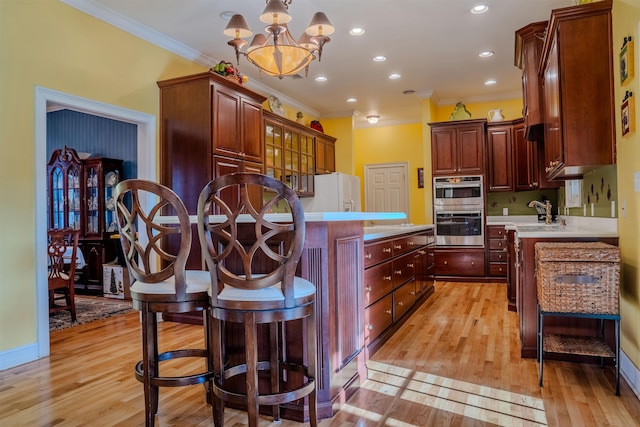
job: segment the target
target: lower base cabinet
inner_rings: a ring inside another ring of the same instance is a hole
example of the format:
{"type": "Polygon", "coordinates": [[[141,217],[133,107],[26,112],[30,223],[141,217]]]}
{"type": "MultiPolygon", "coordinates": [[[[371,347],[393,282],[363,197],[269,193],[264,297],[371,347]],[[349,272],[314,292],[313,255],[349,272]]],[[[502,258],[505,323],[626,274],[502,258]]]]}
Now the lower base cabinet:
{"type": "Polygon", "coordinates": [[[79,293],[101,295],[103,294],[103,264],[111,263],[118,258],[117,247],[120,244],[118,239],[107,239],[103,240],[84,240],[79,244],[79,248],[82,252],[85,260],[85,267],[77,272],[78,276],[75,286],[75,291],[79,293]]]}
{"type": "Polygon", "coordinates": [[[485,248],[436,248],[435,253],[435,268],[437,277],[441,279],[453,279],[461,277],[469,278],[470,277],[484,278],[485,274],[485,248]]]}
{"type": "Polygon", "coordinates": [[[434,261],[433,251],[434,245],[433,228],[413,234],[404,234],[365,242],[364,253],[364,332],[365,344],[370,357],[404,322],[410,313],[434,291],[434,261]]]}

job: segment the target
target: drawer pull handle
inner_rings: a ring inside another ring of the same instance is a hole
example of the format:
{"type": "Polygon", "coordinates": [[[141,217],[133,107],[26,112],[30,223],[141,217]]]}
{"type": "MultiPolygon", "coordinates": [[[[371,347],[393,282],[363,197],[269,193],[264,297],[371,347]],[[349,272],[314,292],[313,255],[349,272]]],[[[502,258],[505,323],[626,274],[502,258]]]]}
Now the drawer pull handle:
{"type": "Polygon", "coordinates": [[[402,249],[402,245],[394,245],[394,249],[398,249],[398,250],[402,249]]]}
{"type": "Polygon", "coordinates": [[[391,281],[392,280],[392,276],[383,276],[383,280],[391,281]]]}
{"type": "Polygon", "coordinates": [[[421,255],[427,254],[426,253],[426,252],[422,250],[420,250],[417,252],[421,255]]]}
{"type": "Polygon", "coordinates": [[[386,310],[385,309],[385,313],[390,315],[392,314],[392,310],[390,309],[386,310]]]}
{"type": "Polygon", "coordinates": [[[415,292],[413,290],[412,292],[411,290],[410,295],[415,296],[415,292]]]}
{"type": "Polygon", "coordinates": [[[505,248],[504,247],[503,252],[507,252],[507,248],[505,248]]]}
{"type": "Polygon", "coordinates": [[[367,253],[365,256],[366,259],[372,259],[372,255],[371,253],[367,253]]]}
{"type": "Polygon", "coordinates": [[[412,246],[414,245],[414,242],[413,241],[409,241],[408,244],[412,246]]]}
{"type": "Polygon", "coordinates": [[[399,306],[403,306],[403,302],[401,301],[400,301],[396,304],[399,306]]]}
{"type": "Polygon", "coordinates": [[[366,290],[369,292],[373,291],[372,290],[371,286],[366,286],[366,290]]]}
{"type": "Polygon", "coordinates": [[[407,264],[407,267],[410,268],[414,268],[414,264],[410,263],[412,264],[407,264]]]}
{"type": "Polygon", "coordinates": [[[402,270],[395,270],[394,273],[398,275],[401,275],[402,274],[402,270]]]}
{"type": "Polygon", "coordinates": [[[373,330],[373,325],[371,324],[369,324],[368,327],[369,330],[373,330]]]}
{"type": "Polygon", "coordinates": [[[382,252],[387,253],[391,253],[391,248],[384,248],[383,247],[382,252]]]}

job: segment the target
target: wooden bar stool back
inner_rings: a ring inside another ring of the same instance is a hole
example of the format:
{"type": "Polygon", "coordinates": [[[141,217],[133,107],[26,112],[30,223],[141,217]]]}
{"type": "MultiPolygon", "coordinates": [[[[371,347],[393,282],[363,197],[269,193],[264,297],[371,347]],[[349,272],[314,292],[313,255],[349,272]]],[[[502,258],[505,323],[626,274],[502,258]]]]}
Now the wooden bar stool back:
{"type": "MultiPolygon", "coordinates": [[[[132,280],[130,292],[134,308],[141,310],[143,357],[135,366],[135,377],[144,384],[146,426],[153,426],[158,409],[159,387],[176,387],[210,382],[213,376],[210,367],[212,345],[208,342],[210,277],[207,271],[194,271],[185,269],[192,239],[190,220],[185,206],[178,196],[170,189],[160,184],[146,180],[132,179],[120,182],[115,188],[118,223],[123,254],[132,280]],[[175,349],[159,353],[157,313],[184,313],[193,311],[203,311],[205,349],[175,349]],[[164,376],[159,374],[159,363],[166,360],[184,358],[203,357],[206,369],[198,373],[189,373],[178,376],[164,376]],[[160,216],[175,216],[178,220],[165,223],[160,221],[160,216]]],[[[210,393],[208,400],[214,398],[210,393]]]]}
{"type": "Polygon", "coordinates": [[[303,250],[305,231],[304,213],[296,193],[281,182],[265,175],[249,173],[236,173],[215,178],[201,192],[198,204],[198,228],[202,251],[211,275],[212,342],[221,347],[214,360],[215,426],[222,426],[224,405],[228,402],[247,409],[249,426],[258,426],[260,406],[276,420],[280,419],[280,405],[305,398],[309,410],[301,417],[309,420],[312,426],[317,426],[316,389],[316,354],[315,285],[296,275],[297,265],[303,250]],[[305,339],[294,342],[291,336],[287,336],[288,326],[295,322],[305,339]],[[267,218],[268,212],[284,210],[290,213],[267,218]],[[292,356],[292,345],[297,354],[292,356]]]}

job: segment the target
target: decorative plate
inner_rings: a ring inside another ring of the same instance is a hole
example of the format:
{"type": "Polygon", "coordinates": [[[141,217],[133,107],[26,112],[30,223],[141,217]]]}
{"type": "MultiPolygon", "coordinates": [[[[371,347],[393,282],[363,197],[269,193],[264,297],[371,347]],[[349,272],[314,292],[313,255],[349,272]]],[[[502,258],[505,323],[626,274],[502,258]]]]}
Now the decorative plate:
{"type": "Polygon", "coordinates": [[[105,185],[109,187],[111,187],[115,186],[118,182],[118,175],[117,173],[112,171],[107,174],[105,178],[105,185]]]}
{"type": "Polygon", "coordinates": [[[269,107],[271,111],[281,116],[284,116],[284,109],[281,103],[278,98],[272,95],[268,97],[268,101],[269,107]]]}

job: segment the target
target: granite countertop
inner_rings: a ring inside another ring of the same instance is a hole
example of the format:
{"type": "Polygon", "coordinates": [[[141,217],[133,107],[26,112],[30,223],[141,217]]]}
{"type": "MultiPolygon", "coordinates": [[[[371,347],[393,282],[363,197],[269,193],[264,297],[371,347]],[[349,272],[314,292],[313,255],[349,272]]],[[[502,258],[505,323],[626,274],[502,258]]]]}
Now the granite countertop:
{"type": "Polygon", "coordinates": [[[563,216],[558,218],[557,222],[548,225],[543,222],[538,222],[537,215],[525,215],[521,216],[487,216],[487,225],[504,225],[506,230],[515,230],[518,238],[563,238],[586,237],[611,237],[615,238],[619,237],[616,218],[581,217],[573,216],[563,216]],[[562,225],[561,219],[565,219],[566,225],[562,225]]]}

